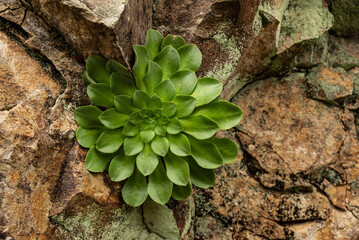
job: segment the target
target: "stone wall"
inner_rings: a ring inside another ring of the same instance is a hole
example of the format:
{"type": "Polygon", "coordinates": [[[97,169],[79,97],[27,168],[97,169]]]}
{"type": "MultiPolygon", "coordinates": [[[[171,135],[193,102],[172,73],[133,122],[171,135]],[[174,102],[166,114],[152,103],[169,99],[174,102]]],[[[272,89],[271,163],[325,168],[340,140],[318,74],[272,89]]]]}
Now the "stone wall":
{"type": "Polygon", "coordinates": [[[240,239],[359,240],[359,6],[358,0],[105,0],[1,0],[0,6],[0,239],[117,239],[121,240],[144,239],[240,239]],[[214,187],[205,190],[195,188],[192,197],[179,202],[173,201],[163,206],[148,200],[142,207],[132,208],[125,205],[121,197],[122,184],[111,182],[106,174],[91,174],[84,167],[85,150],[75,142],[76,125],[73,114],[75,108],[89,103],[81,78],[87,57],[94,54],[114,58],[129,67],[133,64],[132,44],[144,44],[146,30],[151,27],[165,34],[177,34],[198,45],[203,55],[203,63],[197,75],[216,77],[224,83],[223,98],[239,105],[244,111],[243,121],[235,128],[216,135],[231,137],[238,145],[240,152],[235,162],[217,169],[217,179],[214,187]]]}

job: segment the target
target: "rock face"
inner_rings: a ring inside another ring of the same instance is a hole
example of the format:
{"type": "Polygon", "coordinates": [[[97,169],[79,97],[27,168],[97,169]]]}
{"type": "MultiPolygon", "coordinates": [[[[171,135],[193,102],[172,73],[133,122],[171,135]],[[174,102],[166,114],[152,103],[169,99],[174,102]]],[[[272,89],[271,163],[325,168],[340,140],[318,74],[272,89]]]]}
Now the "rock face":
{"type": "Polygon", "coordinates": [[[86,0],[40,1],[2,0],[0,6],[0,239],[154,239],[247,239],[346,240],[359,239],[359,48],[357,16],[358,0],[229,0],[168,1],[164,0],[102,1],[86,0]],[[224,85],[222,97],[240,106],[244,113],[243,120],[235,129],[219,132],[216,136],[228,136],[236,142],[240,150],[236,161],[216,170],[217,176],[215,186],[208,189],[194,189],[193,196],[180,202],[172,201],[164,206],[148,201],[140,208],[132,208],[125,205],[121,197],[122,183],[112,183],[106,174],[91,174],[84,166],[86,151],[75,142],[76,125],[73,115],[74,108],[90,103],[80,76],[84,70],[84,59],[95,53],[118,60],[128,66],[133,64],[132,44],[142,44],[148,27],[156,28],[165,35],[169,33],[181,35],[189,42],[197,43],[203,54],[203,62],[198,75],[220,78],[224,85]]]}

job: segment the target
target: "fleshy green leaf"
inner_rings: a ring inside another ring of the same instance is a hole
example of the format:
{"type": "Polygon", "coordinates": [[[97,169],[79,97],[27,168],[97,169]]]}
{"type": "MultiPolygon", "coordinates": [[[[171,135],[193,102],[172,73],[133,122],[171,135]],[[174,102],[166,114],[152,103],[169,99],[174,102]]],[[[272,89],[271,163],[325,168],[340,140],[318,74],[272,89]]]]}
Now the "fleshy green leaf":
{"type": "Polygon", "coordinates": [[[167,101],[162,104],[163,112],[168,118],[169,118],[173,117],[177,110],[177,106],[176,104],[172,102],[167,101]]]}
{"type": "Polygon", "coordinates": [[[155,57],[153,61],[159,64],[162,69],[163,73],[163,79],[169,79],[170,76],[178,70],[180,62],[180,57],[176,49],[170,45],[168,46],[167,46],[155,57]]]}
{"type": "Polygon", "coordinates": [[[149,95],[153,95],[155,87],[162,81],[163,73],[161,67],[156,63],[151,61],[149,64],[148,70],[146,75],[143,80],[146,91],[149,95]]]}
{"type": "Polygon", "coordinates": [[[169,45],[171,45],[176,49],[180,48],[181,46],[185,45],[185,41],[182,37],[178,36],[174,37],[171,33],[164,38],[164,39],[162,43],[162,49],[169,45]]]}
{"type": "Polygon", "coordinates": [[[119,96],[115,96],[114,101],[115,106],[117,111],[120,113],[124,114],[129,115],[138,110],[138,108],[133,107],[133,103],[132,98],[126,95],[117,95],[119,96]]]}
{"type": "Polygon", "coordinates": [[[196,75],[193,71],[187,70],[183,70],[177,72],[171,76],[171,81],[172,81],[174,85],[176,90],[176,94],[183,94],[188,95],[192,93],[197,83],[197,79],[196,75]]]}
{"type": "Polygon", "coordinates": [[[197,84],[192,94],[191,94],[196,100],[196,106],[200,106],[209,103],[213,100],[218,96],[219,96],[222,91],[222,83],[216,79],[207,77],[203,77],[205,78],[198,79],[197,84]]]}
{"type": "Polygon", "coordinates": [[[118,72],[114,72],[111,74],[110,81],[110,86],[114,94],[119,95],[127,95],[131,97],[132,97],[134,92],[136,89],[136,87],[132,78],[129,78],[122,75],[118,72]]]}
{"type": "Polygon", "coordinates": [[[160,204],[164,204],[168,202],[171,196],[172,192],[173,185],[167,177],[166,174],[165,170],[162,164],[163,163],[159,163],[157,167],[153,173],[149,176],[148,191],[148,193],[152,200],[160,204]]]}
{"type": "Polygon", "coordinates": [[[160,97],[162,101],[170,101],[174,98],[176,93],[175,88],[171,80],[165,80],[156,86],[154,92],[160,97]]]}
{"type": "Polygon", "coordinates": [[[146,37],[146,41],[145,46],[147,48],[150,58],[150,60],[153,60],[158,53],[159,53],[161,49],[161,45],[163,40],[163,36],[157,31],[152,29],[148,29],[146,37]]]}
{"type": "Polygon", "coordinates": [[[155,129],[155,131],[156,135],[163,136],[165,136],[166,132],[166,126],[157,126],[155,129]]]}
{"type": "Polygon", "coordinates": [[[159,126],[160,125],[167,125],[170,121],[168,117],[164,114],[162,113],[160,117],[157,122],[159,126]]]}
{"type": "Polygon", "coordinates": [[[226,101],[220,100],[208,106],[206,106],[198,110],[196,110],[194,114],[201,114],[211,119],[217,123],[220,128],[221,129],[226,130],[236,126],[238,124],[242,117],[243,113],[241,109],[236,105],[226,101]]]}
{"type": "Polygon", "coordinates": [[[157,136],[152,140],[151,145],[151,147],[154,153],[158,154],[156,155],[165,156],[167,154],[169,147],[169,143],[166,137],[161,136],[157,136]]]}
{"type": "Polygon", "coordinates": [[[183,129],[183,127],[181,123],[178,118],[175,117],[171,119],[169,124],[167,126],[167,132],[170,134],[176,134],[182,131],[183,129]]]}
{"type": "Polygon", "coordinates": [[[198,139],[206,139],[211,137],[215,134],[218,129],[218,125],[212,120],[200,114],[192,116],[191,116],[187,118],[179,120],[183,126],[184,130],[183,131],[189,134],[198,139]]]}
{"type": "Polygon", "coordinates": [[[109,175],[112,181],[120,181],[124,180],[132,175],[134,171],[135,163],[135,157],[133,156],[126,156],[122,150],[117,156],[113,158],[109,166],[109,175]]]}
{"type": "Polygon", "coordinates": [[[101,133],[102,133],[103,129],[87,129],[80,126],[77,130],[76,133],[76,138],[80,145],[86,148],[90,148],[95,145],[96,142],[101,133]]]}
{"type": "Polygon", "coordinates": [[[129,205],[135,207],[140,206],[146,199],[148,195],[147,188],[146,177],[144,176],[135,168],[134,172],[131,177],[129,177],[122,189],[122,196],[125,202],[129,205]]]}
{"type": "Polygon", "coordinates": [[[195,99],[191,96],[185,95],[177,95],[173,100],[173,102],[177,104],[177,111],[176,116],[179,118],[183,118],[188,116],[194,111],[196,103],[195,99]]]}
{"type": "Polygon", "coordinates": [[[107,70],[106,66],[107,60],[107,59],[100,56],[94,55],[90,57],[89,57],[86,62],[86,69],[90,77],[98,83],[105,83],[109,85],[110,83],[110,76],[111,72],[107,70]]]}
{"type": "Polygon", "coordinates": [[[133,95],[133,103],[134,107],[140,108],[147,108],[147,103],[150,97],[145,91],[140,90],[136,90],[133,95]]]}
{"type": "Polygon", "coordinates": [[[180,56],[180,65],[179,70],[183,70],[187,69],[196,72],[199,68],[202,62],[202,55],[200,51],[196,45],[192,44],[187,44],[177,49],[178,53],[180,56]]]}
{"type": "Polygon", "coordinates": [[[103,125],[110,129],[115,129],[124,126],[124,125],[127,121],[129,117],[128,115],[122,114],[116,111],[116,109],[112,108],[111,109],[104,111],[99,117],[99,119],[103,125]]]}
{"type": "Polygon", "coordinates": [[[236,158],[238,153],[238,148],[236,144],[231,140],[227,138],[211,138],[207,140],[204,141],[210,142],[216,145],[217,148],[221,154],[223,159],[223,163],[226,164],[232,163],[236,158]]]}
{"type": "Polygon", "coordinates": [[[108,154],[102,153],[95,148],[95,146],[91,147],[86,156],[85,161],[85,165],[87,169],[88,170],[92,172],[102,172],[106,169],[107,165],[111,160],[113,158],[114,154],[108,154]]]}
{"type": "Polygon", "coordinates": [[[124,141],[124,150],[126,155],[128,156],[132,156],[137,154],[142,151],[143,147],[144,149],[144,144],[139,135],[138,135],[134,137],[126,137],[124,141]]]}
{"type": "Polygon", "coordinates": [[[182,200],[190,196],[192,192],[192,188],[191,183],[190,181],[186,186],[179,186],[174,184],[173,186],[172,195],[173,199],[178,200],[182,200]]]}
{"type": "Polygon", "coordinates": [[[108,71],[113,72],[118,72],[120,74],[121,78],[127,78],[132,79],[132,75],[131,74],[127,68],[115,60],[113,59],[109,59],[106,64],[106,67],[108,71]]]}
{"type": "Polygon", "coordinates": [[[128,120],[133,124],[135,124],[136,125],[141,123],[142,121],[142,119],[140,115],[140,111],[135,111],[137,112],[134,112],[130,115],[128,120]]]}
{"type": "Polygon", "coordinates": [[[188,184],[190,177],[190,173],[188,163],[181,157],[179,157],[171,153],[168,153],[165,157],[165,162],[167,173],[167,175],[171,182],[175,183],[177,185],[185,186],[188,184]]]}
{"type": "Polygon", "coordinates": [[[188,139],[190,143],[191,147],[191,155],[201,167],[208,169],[213,169],[218,167],[222,165],[223,163],[223,159],[221,154],[217,148],[215,144],[209,142],[198,140],[192,137],[188,136],[188,139]]]}
{"type": "Polygon", "coordinates": [[[124,126],[122,133],[126,136],[133,137],[137,135],[140,131],[140,129],[138,125],[135,125],[130,122],[127,122],[124,126]]]}
{"type": "Polygon", "coordinates": [[[137,88],[141,90],[145,90],[145,86],[144,85],[143,80],[147,71],[149,61],[149,57],[147,49],[143,46],[139,45],[134,45],[133,47],[136,59],[136,60],[132,69],[133,74],[136,80],[137,88]]]}
{"type": "Polygon", "coordinates": [[[148,176],[149,175],[154,171],[157,166],[159,162],[158,156],[153,152],[149,144],[145,144],[145,146],[142,151],[138,154],[136,160],[136,164],[138,169],[144,176],[148,176]]]}
{"type": "Polygon", "coordinates": [[[82,76],[83,81],[86,86],[87,86],[93,83],[96,83],[88,74],[86,70],[82,76]]]}
{"type": "Polygon", "coordinates": [[[185,135],[180,133],[175,135],[168,134],[167,137],[168,141],[169,139],[170,148],[171,152],[178,156],[187,156],[191,153],[191,149],[189,141],[185,135]]]}
{"type": "Polygon", "coordinates": [[[162,103],[161,100],[158,95],[154,94],[148,101],[147,104],[148,108],[153,109],[161,108],[162,107],[162,103]]]}
{"type": "Polygon", "coordinates": [[[213,170],[211,169],[206,169],[199,166],[193,158],[189,157],[186,158],[186,159],[190,167],[190,179],[192,183],[193,184],[198,187],[203,188],[213,187],[215,180],[215,174],[213,170]]]}
{"type": "Polygon", "coordinates": [[[92,106],[81,106],[83,107],[78,107],[74,112],[75,118],[77,123],[81,126],[85,128],[94,128],[103,127],[103,125],[98,118],[102,113],[102,111],[96,107],[92,106]]]}
{"type": "Polygon", "coordinates": [[[114,106],[114,95],[109,85],[107,84],[101,83],[97,83],[95,84],[90,84],[87,88],[87,93],[93,104],[104,107],[109,108],[115,107],[114,106]]]}
{"type": "Polygon", "coordinates": [[[125,137],[121,132],[120,130],[116,129],[114,130],[106,130],[101,134],[96,143],[96,149],[101,152],[104,153],[113,153],[117,151],[121,146],[123,143],[125,137]]]}
{"type": "Polygon", "coordinates": [[[140,132],[140,134],[142,141],[146,143],[151,141],[155,136],[155,134],[154,130],[148,129],[150,130],[144,130],[140,132]]]}

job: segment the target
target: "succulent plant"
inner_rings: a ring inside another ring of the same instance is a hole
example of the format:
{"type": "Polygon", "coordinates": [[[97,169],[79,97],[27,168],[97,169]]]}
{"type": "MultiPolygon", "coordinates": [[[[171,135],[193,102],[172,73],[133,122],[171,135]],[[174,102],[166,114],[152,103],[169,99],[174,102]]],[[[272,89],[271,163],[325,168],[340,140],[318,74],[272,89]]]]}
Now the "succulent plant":
{"type": "Polygon", "coordinates": [[[202,60],[201,52],[195,44],[185,44],[184,39],[178,36],[169,35],[165,38],[157,31],[148,29],[145,46],[135,44],[134,49],[136,59],[131,72],[121,64],[112,59],[108,60],[96,55],[88,58],[86,62],[86,71],[83,75],[83,80],[87,87],[87,93],[93,104],[103,108],[88,105],[75,109],[75,119],[80,126],[77,131],[76,137],[80,145],[89,149],[85,161],[86,168],[92,172],[102,172],[107,170],[112,181],[126,181],[122,190],[122,195],[125,202],[132,206],[140,206],[148,196],[156,202],[162,204],[168,202],[171,196],[178,201],[191,195],[193,185],[202,188],[213,186],[215,179],[214,169],[220,166],[234,161],[238,152],[236,144],[228,138],[213,138],[218,129],[228,129],[237,125],[242,116],[242,111],[237,105],[219,99],[222,88],[221,82],[213,78],[205,77],[198,79],[195,73],[200,67],[202,60]]]}

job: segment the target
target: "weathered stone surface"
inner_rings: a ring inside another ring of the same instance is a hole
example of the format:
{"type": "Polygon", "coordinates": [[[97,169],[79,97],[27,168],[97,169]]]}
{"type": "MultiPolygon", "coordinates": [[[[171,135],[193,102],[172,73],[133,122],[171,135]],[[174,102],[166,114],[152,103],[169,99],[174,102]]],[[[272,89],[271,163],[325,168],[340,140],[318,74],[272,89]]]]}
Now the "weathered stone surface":
{"type": "Polygon", "coordinates": [[[145,0],[127,1],[39,1],[3,0],[0,4],[0,30],[5,32],[42,65],[33,60],[13,41],[0,34],[0,198],[0,238],[29,239],[194,239],[302,239],[307,240],[358,239],[359,195],[358,149],[359,69],[358,40],[353,35],[355,28],[352,16],[339,11],[356,1],[302,1],[296,0],[214,1],[155,1],[152,15],[152,1],[145,0]],[[76,126],[73,115],[75,107],[89,103],[81,77],[84,67],[84,59],[90,54],[101,54],[131,65],[132,53],[131,44],[144,42],[145,30],[153,21],[155,27],[164,34],[171,33],[182,35],[187,41],[196,43],[203,52],[203,63],[198,76],[210,76],[218,78],[226,85],[223,97],[229,100],[242,88],[235,100],[244,110],[243,120],[239,128],[217,133],[217,137],[230,137],[237,143],[240,150],[236,161],[217,170],[217,179],[214,187],[204,190],[195,188],[193,197],[181,202],[171,202],[165,206],[147,202],[144,208],[127,208],[120,196],[122,183],[112,183],[106,174],[92,174],[86,170],[83,162],[87,151],[74,142],[76,126]],[[335,18],[334,29],[328,32],[333,19],[325,3],[335,18]],[[323,86],[323,80],[330,85],[329,92],[323,86]],[[327,103],[336,100],[337,107],[327,103]]]}
{"type": "Polygon", "coordinates": [[[354,74],[353,74],[342,69],[335,69],[324,67],[318,67],[310,70],[312,71],[307,75],[307,81],[310,87],[309,91],[312,97],[316,99],[330,101],[335,101],[339,102],[352,95],[353,91],[353,82],[354,74]]]}
{"type": "Polygon", "coordinates": [[[145,225],[142,220],[142,212],[141,208],[133,208],[126,206],[120,208],[114,209],[102,206],[92,200],[81,195],[78,195],[69,202],[69,208],[62,212],[61,214],[51,217],[52,224],[56,224],[56,227],[47,233],[49,239],[72,239],[76,238],[89,239],[105,239],[109,240],[118,239],[130,240],[135,239],[140,239],[159,240],[163,238],[153,233],[148,232],[145,225]]]}
{"type": "Polygon", "coordinates": [[[245,135],[242,142],[246,151],[256,158],[264,171],[274,173],[297,173],[306,171],[333,163],[338,160],[338,152],[343,142],[345,133],[336,109],[331,109],[315,101],[306,98],[305,76],[301,74],[297,74],[281,80],[275,79],[271,79],[255,83],[242,91],[235,102],[244,110],[244,116],[240,126],[240,136],[245,135]],[[318,141],[318,139],[327,139],[324,141],[318,141]]]}
{"type": "Polygon", "coordinates": [[[0,152],[1,178],[0,182],[1,208],[0,218],[1,225],[0,229],[3,236],[11,236],[15,238],[25,238],[30,235],[39,236],[45,232],[49,224],[48,213],[51,207],[51,195],[61,170],[61,166],[65,159],[70,145],[65,141],[55,140],[49,133],[49,127],[48,116],[53,105],[61,90],[61,85],[51,79],[43,70],[39,63],[34,60],[18,45],[7,37],[4,33],[0,33],[0,64],[2,71],[0,79],[3,99],[0,115],[0,143],[1,147],[0,152]]]}
{"type": "Polygon", "coordinates": [[[331,11],[334,16],[335,21],[332,30],[336,34],[340,36],[349,37],[356,36],[359,32],[359,22],[357,17],[359,13],[359,0],[328,0],[330,7],[331,11]]]}
{"type": "Polygon", "coordinates": [[[82,55],[86,58],[90,55],[97,54],[103,55],[109,58],[113,58],[129,65],[132,58],[132,53],[131,48],[132,44],[137,44],[144,43],[144,39],[146,30],[151,27],[152,7],[152,2],[148,0],[124,1],[116,1],[114,0],[102,1],[100,5],[98,2],[92,0],[82,1],[75,0],[65,1],[37,1],[31,1],[31,5],[37,13],[39,13],[45,18],[47,23],[58,29],[67,40],[80,51],[82,55]]]}

